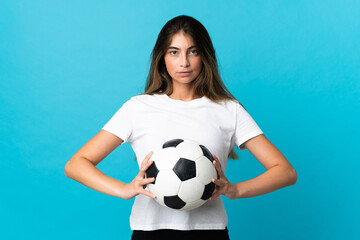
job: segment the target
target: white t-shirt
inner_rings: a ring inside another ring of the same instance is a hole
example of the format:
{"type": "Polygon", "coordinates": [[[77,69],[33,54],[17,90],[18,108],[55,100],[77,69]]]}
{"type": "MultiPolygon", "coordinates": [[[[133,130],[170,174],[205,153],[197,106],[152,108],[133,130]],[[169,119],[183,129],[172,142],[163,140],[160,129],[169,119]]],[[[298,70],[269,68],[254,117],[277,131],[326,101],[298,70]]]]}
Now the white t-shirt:
{"type": "MultiPolygon", "coordinates": [[[[184,139],[191,139],[207,147],[219,160],[225,173],[228,154],[234,146],[240,146],[240,150],[245,150],[242,144],[248,140],[263,133],[252,117],[248,113],[238,102],[231,100],[223,101],[219,104],[212,101],[205,96],[189,101],[175,100],[164,94],[157,94],[151,95],[146,94],[130,97],[104,126],[103,129],[119,137],[125,142],[129,142],[136,155],[139,167],[147,154],[161,146],[166,141],[177,138],[184,139]]],[[[226,229],[228,219],[221,197],[210,200],[198,208],[188,211],[179,211],[162,206],[153,199],[140,193],[135,199],[130,218],[130,226],[132,230],[176,229],[181,230],[204,229],[226,229]]]]}

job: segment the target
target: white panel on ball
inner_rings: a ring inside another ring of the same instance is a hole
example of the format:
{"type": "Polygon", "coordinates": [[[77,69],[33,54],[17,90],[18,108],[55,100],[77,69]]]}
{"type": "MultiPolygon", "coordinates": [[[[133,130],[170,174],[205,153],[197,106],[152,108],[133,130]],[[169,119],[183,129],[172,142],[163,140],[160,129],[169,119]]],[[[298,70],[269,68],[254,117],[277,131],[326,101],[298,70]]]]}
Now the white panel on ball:
{"type": "Polygon", "coordinates": [[[212,169],[214,178],[217,179],[218,177],[218,175],[215,167],[212,169]]]}
{"type": "Polygon", "coordinates": [[[205,185],[210,183],[212,178],[217,178],[216,170],[211,162],[207,157],[203,156],[198,159],[197,159],[195,163],[196,165],[196,176],[199,181],[203,184],[205,185]]]}
{"type": "Polygon", "coordinates": [[[207,201],[200,199],[199,199],[195,201],[190,203],[188,203],[180,210],[191,210],[199,207],[205,203],[207,201]]]}
{"type": "Polygon", "coordinates": [[[185,141],[180,143],[176,148],[177,152],[178,150],[179,155],[181,158],[185,158],[191,160],[195,160],[198,158],[203,155],[203,153],[201,149],[196,142],[189,140],[185,140],[185,141]]]}
{"type": "Polygon", "coordinates": [[[151,157],[150,159],[154,160],[154,161],[156,165],[159,170],[169,170],[173,168],[177,161],[178,161],[179,157],[178,153],[176,149],[172,147],[170,147],[168,148],[163,149],[160,151],[154,151],[154,153],[151,157]]]}
{"type": "Polygon", "coordinates": [[[160,171],[156,178],[155,183],[156,191],[165,196],[168,196],[177,195],[181,182],[181,181],[172,170],[163,170],[161,171],[160,171]]]}
{"type": "Polygon", "coordinates": [[[155,194],[156,196],[156,201],[162,205],[165,206],[164,201],[164,196],[158,191],[157,190],[156,186],[153,184],[148,184],[146,188],[147,191],[151,191],[150,192],[155,194]]]}
{"type": "Polygon", "coordinates": [[[197,200],[200,199],[204,191],[205,187],[205,185],[200,182],[195,178],[191,179],[190,179],[183,182],[181,184],[178,195],[184,202],[192,202],[197,200]]]}

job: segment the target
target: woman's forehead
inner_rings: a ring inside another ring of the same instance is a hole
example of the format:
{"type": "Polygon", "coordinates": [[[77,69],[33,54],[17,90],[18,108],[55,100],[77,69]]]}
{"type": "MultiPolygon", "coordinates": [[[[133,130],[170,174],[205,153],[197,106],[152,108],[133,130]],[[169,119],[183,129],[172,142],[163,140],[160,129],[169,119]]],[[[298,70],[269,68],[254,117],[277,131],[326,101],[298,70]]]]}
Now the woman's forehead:
{"type": "Polygon", "coordinates": [[[195,43],[193,39],[190,35],[180,32],[181,33],[177,33],[172,36],[170,43],[168,47],[169,48],[173,47],[176,48],[188,48],[195,47],[196,44],[195,43]]]}

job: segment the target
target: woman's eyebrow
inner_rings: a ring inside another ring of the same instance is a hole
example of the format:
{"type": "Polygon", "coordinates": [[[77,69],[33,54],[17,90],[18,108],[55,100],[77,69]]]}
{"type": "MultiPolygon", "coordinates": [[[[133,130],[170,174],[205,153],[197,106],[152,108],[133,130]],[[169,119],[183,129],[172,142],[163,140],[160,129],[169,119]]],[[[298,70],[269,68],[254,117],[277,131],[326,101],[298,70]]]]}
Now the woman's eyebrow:
{"type": "MultiPolygon", "coordinates": [[[[169,46],[171,47],[168,47],[168,49],[174,49],[179,50],[179,48],[173,46],[169,46]]],[[[191,46],[187,49],[195,48],[196,47],[194,44],[193,46],[191,46]]]]}

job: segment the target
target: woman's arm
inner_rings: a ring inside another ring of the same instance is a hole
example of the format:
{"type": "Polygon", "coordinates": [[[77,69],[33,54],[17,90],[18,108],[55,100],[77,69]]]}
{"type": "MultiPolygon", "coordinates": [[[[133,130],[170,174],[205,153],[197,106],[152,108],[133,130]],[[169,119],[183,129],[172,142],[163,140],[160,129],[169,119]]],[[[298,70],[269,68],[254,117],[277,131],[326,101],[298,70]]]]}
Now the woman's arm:
{"type": "Polygon", "coordinates": [[[143,188],[146,184],[153,181],[151,178],[147,179],[144,178],[145,170],[153,163],[147,161],[151,155],[150,153],[144,160],[139,173],[130,184],[126,184],[120,181],[110,177],[101,172],[96,166],[99,163],[118,146],[123,143],[123,140],[116,136],[104,130],[99,130],[101,131],[90,140],[77,152],[73,156],[67,163],[65,166],[65,176],[69,177],[94,190],[110,195],[126,199],[130,199],[140,193],[154,198],[154,195],[143,188]]]}
{"type": "Polygon", "coordinates": [[[214,163],[219,175],[219,179],[213,180],[213,181],[217,186],[218,191],[210,198],[213,199],[222,194],[231,199],[252,197],[265,194],[296,183],[297,179],[297,174],[295,170],[282,153],[262,134],[246,141],[244,145],[252,154],[267,170],[267,171],[255,178],[242,182],[231,184],[224,175],[220,167],[220,163],[216,157],[214,163]]]}

